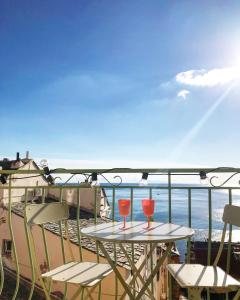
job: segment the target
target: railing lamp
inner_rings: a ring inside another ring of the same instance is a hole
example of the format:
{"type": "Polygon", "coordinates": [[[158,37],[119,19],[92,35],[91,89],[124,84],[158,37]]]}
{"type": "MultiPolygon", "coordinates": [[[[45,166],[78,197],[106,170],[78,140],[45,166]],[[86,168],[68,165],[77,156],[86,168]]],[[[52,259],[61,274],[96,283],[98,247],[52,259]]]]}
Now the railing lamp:
{"type": "Polygon", "coordinates": [[[98,174],[94,172],[94,173],[91,174],[91,186],[95,187],[93,186],[99,186],[100,185],[98,179],[98,174]]]}
{"type": "Polygon", "coordinates": [[[199,175],[200,177],[200,182],[201,184],[205,184],[208,183],[208,179],[207,174],[205,171],[200,171],[199,175]]]}
{"type": "Polygon", "coordinates": [[[48,166],[48,163],[46,159],[43,159],[40,161],[40,165],[43,169],[45,175],[50,175],[51,171],[50,173],[50,170],[48,166]]]}
{"type": "Polygon", "coordinates": [[[203,180],[207,179],[207,175],[205,171],[200,171],[199,176],[200,174],[200,179],[203,180]]]}
{"type": "Polygon", "coordinates": [[[149,174],[145,172],[143,174],[142,172],[142,177],[139,183],[139,185],[143,185],[143,186],[148,184],[148,178],[149,174]]]}
{"type": "Polygon", "coordinates": [[[6,184],[7,182],[7,175],[5,174],[1,174],[0,178],[0,182],[3,184],[6,184]]]}

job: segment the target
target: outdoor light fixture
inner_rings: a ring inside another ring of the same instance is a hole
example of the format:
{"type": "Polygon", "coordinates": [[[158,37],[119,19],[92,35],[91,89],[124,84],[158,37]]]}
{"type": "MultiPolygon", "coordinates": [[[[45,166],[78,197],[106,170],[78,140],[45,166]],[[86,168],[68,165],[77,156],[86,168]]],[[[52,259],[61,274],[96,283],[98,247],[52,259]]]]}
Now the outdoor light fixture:
{"type": "Polygon", "coordinates": [[[99,186],[98,175],[98,174],[94,172],[94,173],[91,174],[91,186],[95,187],[93,186],[99,186]]]}
{"type": "Polygon", "coordinates": [[[143,186],[148,184],[148,180],[147,182],[148,176],[149,174],[145,172],[142,174],[142,179],[140,180],[139,185],[143,185],[143,186]]]}
{"type": "Polygon", "coordinates": [[[45,175],[49,175],[50,173],[50,171],[48,167],[47,166],[43,168],[44,172],[45,175]]]}
{"type": "Polygon", "coordinates": [[[50,170],[48,166],[48,163],[46,159],[42,159],[40,162],[40,165],[43,169],[45,175],[50,175],[50,170]]]}
{"type": "Polygon", "coordinates": [[[200,177],[200,182],[201,184],[205,184],[208,183],[207,180],[208,179],[207,174],[205,171],[200,171],[199,175],[200,177]]]}
{"type": "Polygon", "coordinates": [[[205,180],[207,177],[207,175],[205,171],[200,171],[199,176],[200,174],[200,178],[201,180],[205,180]]]}
{"type": "Polygon", "coordinates": [[[5,174],[1,174],[0,178],[0,182],[3,184],[6,184],[7,182],[7,175],[5,174]]]}

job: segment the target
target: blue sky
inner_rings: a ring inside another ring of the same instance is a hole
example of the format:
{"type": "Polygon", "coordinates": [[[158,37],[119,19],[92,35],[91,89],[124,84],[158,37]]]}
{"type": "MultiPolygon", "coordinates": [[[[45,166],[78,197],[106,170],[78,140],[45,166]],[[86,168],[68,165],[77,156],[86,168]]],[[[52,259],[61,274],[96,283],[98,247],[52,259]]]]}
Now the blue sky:
{"type": "Polygon", "coordinates": [[[150,0],[114,1],[93,1],[89,0],[75,1],[17,1],[1,0],[0,5],[0,67],[1,141],[0,157],[13,156],[16,151],[24,152],[28,149],[33,157],[50,159],[59,165],[63,162],[74,167],[74,161],[84,161],[94,165],[128,166],[132,163],[139,166],[239,166],[240,128],[240,5],[239,1],[169,1],[150,0]]]}

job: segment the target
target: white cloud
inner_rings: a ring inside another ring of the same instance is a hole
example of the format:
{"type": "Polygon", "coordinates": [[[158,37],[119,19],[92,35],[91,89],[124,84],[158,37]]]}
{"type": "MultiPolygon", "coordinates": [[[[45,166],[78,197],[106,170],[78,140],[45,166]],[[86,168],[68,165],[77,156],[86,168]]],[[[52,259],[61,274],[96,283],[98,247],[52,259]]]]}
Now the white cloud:
{"type": "Polygon", "coordinates": [[[187,90],[180,90],[177,95],[177,97],[179,97],[185,100],[187,97],[187,96],[190,92],[187,90]]]}
{"type": "Polygon", "coordinates": [[[229,68],[217,68],[209,70],[202,69],[200,70],[190,70],[176,74],[176,81],[179,83],[192,86],[206,87],[212,87],[217,85],[221,85],[229,83],[237,79],[240,79],[240,68],[231,67],[229,68]]]}

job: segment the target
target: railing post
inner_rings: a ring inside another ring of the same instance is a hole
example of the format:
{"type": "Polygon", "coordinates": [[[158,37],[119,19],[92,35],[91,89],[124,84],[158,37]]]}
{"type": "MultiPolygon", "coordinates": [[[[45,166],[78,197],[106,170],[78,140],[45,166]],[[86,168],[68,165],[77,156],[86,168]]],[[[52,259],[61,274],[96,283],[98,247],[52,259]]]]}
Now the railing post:
{"type": "MultiPolygon", "coordinates": [[[[188,191],[188,227],[191,227],[192,225],[191,218],[192,220],[192,216],[191,213],[192,215],[191,198],[191,188],[189,188],[188,191]]],[[[186,262],[189,263],[190,263],[191,253],[191,238],[189,238],[187,242],[187,255],[186,262]]]]}
{"type": "MultiPolygon", "coordinates": [[[[2,257],[2,251],[0,251],[0,296],[2,293],[2,289],[3,291],[5,277],[4,274],[3,262],[2,257]]],[[[2,207],[3,211],[3,215],[4,213],[4,209],[2,207]]],[[[1,227],[1,223],[0,225],[1,227]]]]}
{"type": "Polygon", "coordinates": [[[80,219],[80,206],[81,208],[80,204],[81,200],[80,189],[79,187],[77,190],[77,212],[76,216],[77,220],[77,232],[79,247],[79,253],[80,261],[84,260],[83,259],[82,248],[81,243],[80,226],[81,226],[80,219]]]}
{"type": "Polygon", "coordinates": [[[211,246],[212,230],[212,198],[211,189],[208,189],[208,208],[209,222],[208,239],[208,248],[207,261],[207,265],[210,265],[211,263],[211,246]]]}
{"type": "MultiPolygon", "coordinates": [[[[42,230],[42,234],[44,246],[45,255],[48,269],[49,272],[50,270],[50,259],[49,255],[48,250],[47,240],[45,232],[44,225],[40,225],[42,230]]],[[[46,193],[45,188],[42,188],[42,203],[46,203],[45,202],[46,193]]],[[[49,286],[48,288],[49,294],[51,293],[52,285],[52,281],[53,280],[49,279],[49,286]]]]}
{"type": "Polygon", "coordinates": [[[169,223],[173,222],[172,221],[172,192],[171,188],[172,190],[171,183],[171,173],[168,173],[168,212],[169,216],[168,214],[169,223]]]}
{"type": "MultiPolygon", "coordinates": [[[[112,220],[114,223],[115,219],[115,202],[116,192],[115,187],[112,187],[112,220]]],[[[115,276],[115,300],[119,299],[118,298],[118,279],[116,275],[115,276]]],[[[117,264],[117,259],[116,248],[116,244],[114,241],[114,261],[116,267],[117,264]]]]}
{"type": "MultiPolygon", "coordinates": [[[[66,261],[66,258],[64,245],[63,230],[63,222],[61,221],[59,221],[60,234],[61,238],[61,246],[63,262],[65,265],[66,261]]],[[[67,283],[64,283],[64,289],[63,296],[63,300],[66,300],[67,298],[67,292],[68,288],[67,283]]],[[[63,200],[63,191],[62,187],[60,188],[59,197],[61,199],[59,199],[62,204],[63,200]]],[[[65,229],[66,231],[66,228],[65,229]]]]}
{"type": "MultiPolygon", "coordinates": [[[[98,198],[97,200],[98,190],[100,188],[95,186],[94,189],[94,223],[97,224],[97,216],[98,212],[97,208],[98,202],[97,204],[98,198]]],[[[99,262],[99,246],[96,240],[95,245],[96,245],[97,259],[98,264],[99,262]]],[[[101,298],[101,282],[99,285],[98,300],[102,299],[101,298]]]]}
{"type": "MultiPolygon", "coordinates": [[[[172,221],[172,195],[171,178],[171,174],[172,173],[168,172],[168,215],[169,223],[173,222],[172,221]]],[[[168,294],[169,300],[172,300],[172,282],[171,275],[168,274],[168,294]]],[[[171,250],[170,253],[168,256],[168,263],[171,258],[171,250]]]]}
{"type": "MultiPolygon", "coordinates": [[[[229,224],[229,237],[228,241],[227,258],[226,271],[229,275],[231,260],[231,254],[232,246],[231,248],[232,238],[232,226],[233,225],[229,224]]],[[[230,187],[228,191],[229,205],[232,205],[232,190],[230,187]]],[[[230,299],[229,298],[229,294],[227,291],[226,296],[226,300],[230,299]]]]}
{"type": "Polygon", "coordinates": [[[113,187],[112,190],[112,220],[114,223],[115,219],[115,198],[116,194],[115,187],[113,187]]]}
{"type": "MultiPolygon", "coordinates": [[[[131,222],[133,219],[133,210],[134,192],[132,187],[130,190],[130,197],[131,205],[130,210],[131,208],[130,217],[131,222]]],[[[134,263],[134,244],[131,244],[131,248],[132,260],[134,263]]],[[[135,281],[133,284],[133,289],[134,287],[133,294],[135,298],[135,281]]]]}
{"type": "MultiPolygon", "coordinates": [[[[211,265],[211,254],[212,246],[211,248],[212,243],[211,238],[212,240],[212,190],[210,189],[208,189],[208,208],[209,222],[208,239],[208,246],[207,261],[207,265],[211,265]]],[[[207,300],[210,300],[210,293],[208,288],[207,291],[207,300]]]]}
{"type": "Polygon", "coordinates": [[[9,228],[10,236],[12,241],[13,257],[15,262],[16,270],[16,285],[13,296],[12,295],[12,300],[14,300],[16,299],[19,288],[20,278],[20,274],[18,258],[16,247],[16,245],[13,231],[12,220],[12,185],[11,183],[12,177],[10,174],[9,178],[8,193],[8,216],[9,228]]]}
{"type": "Polygon", "coordinates": [[[26,238],[29,255],[29,257],[31,268],[31,273],[32,277],[31,284],[30,294],[29,295],[28,300],[31,300],[34,292],[34,290],[36,278],[34,265],[34,261],[32,255],[30,242],[28,232],[28,227],[26,219],[26,207],[28,199],[28,190],[29,189],[25,188],[25,193],[24,210],[25,208],[24,217],[24,225],[26,238]]]}

